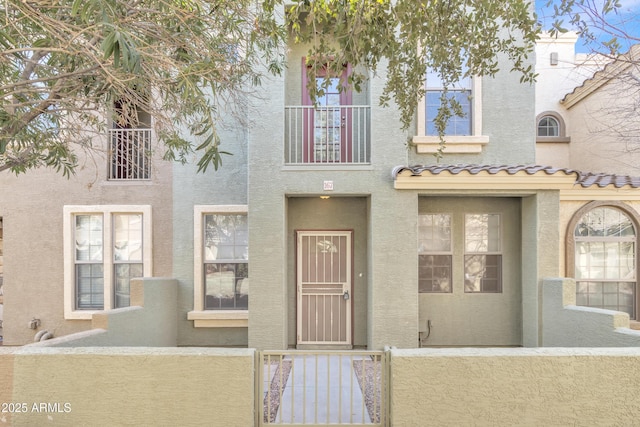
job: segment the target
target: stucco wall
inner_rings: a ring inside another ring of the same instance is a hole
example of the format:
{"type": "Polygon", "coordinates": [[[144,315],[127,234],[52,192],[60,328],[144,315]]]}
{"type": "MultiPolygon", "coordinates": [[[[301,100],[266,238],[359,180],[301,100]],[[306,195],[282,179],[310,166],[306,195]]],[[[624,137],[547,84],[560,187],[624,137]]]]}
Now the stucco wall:
{"type": "MultiPolygon", "coordinates": [[[[366,346],[367,304],[367,233],[367,199],[363,197],[336,197],[324,200],[317,197],[292,197],[287,199],[288,207],[288,258],[287,273],[288,283],[296,284],[296,261],[295,230],[299,229],[338,230],[353,230],[353,290],[351,294],[351,300],[353,304],[353,345],[358,346],[366,346]]],[[[287,288],[288,314],[289,346],[296,346],[296,290],[295,285],[287,288]]]]}
{"type": "MultiPolygon", "coordinates": [[[[152,205],[153,259],[153,276],[170,277],[172,273],[172,229],[171,222],[172,200],[172,163],[161,161],[162,147],[155,147],[150,181],[106,181],[107,161],[98,141],[94,141],[96,150],[92,152],[79,151],[79,165],[75,174],[67,178],[54,171],[45,169],[34,170],[18,176],[6,171],[0,174],[0,188],[12,190],[0,192],[0,216],[3,220],[4,286],[4,345],[21,345],[32,341],[37,330],[28,329],[28,322],[35,317],[41,320],[40,330],[54,331],[56,336],[69,334],[90,328],[90,320],[65,320],[63,313],[63,269],[64,265],[63,242],[63,205],[152,205]]],[[[106,143],[106,137],[101,143],[106,143]]]]}
{"type": "Polygon", "coordinates": [[[640,416],[640,388],[636,387],[640,379],[640,371],[636,368],[640,360],[640,349],[420,349],[420,350],[391,350],[391,412],[393,424],[398,426],[451,425],[535,426],[550,425],[636,425],[640,416]]]}
{"type": "MultiPolygon", "coordinates": [[[[0,385],[1,402],[26,403],[25,413],[2,413],[0,423],[18,426],[47,425],[90,425],[94,426],[133,425],[254,426],[255,394],[254,351],[250,349],[174,348],[101,348],[63,349],[26,347],[19,349],[0,348],[0,365],[4,378],[0,385]],[[41,402],[50,406],[41,412],[41,402]]],[[[635,425],[640,415],[639,369],[640,355],[638,348],[617,349],[515,348],[466,348],[462,349],[395,349],[390,351],[390,422],[394,426],[457,425],[531,426],[548,425],[635,425]]]]}
{"type": "Polygon", "coordinates": [[[591,93],[567,111],[569,119],[571,136],[570,151],[570,162],[568,167],[584,171],[636,176],[640,174],[638,148],[636,131],[640,123],[640,119],[635,111],[638,100],[638,71],[632,67],[627,71],[623,72],[603,86],[591,93]]]}
{"type": "Polygon", "coordinates": [[[545,279],[543,286],[543,336],[542,345],[546,347],[640,347],[640,331],[629,329],[629,314],[620,312],[580,306],[576,306],[576,287],[574,279],[557,278],[555,279],[545,279]]]}
{"type": "MultiPolygon", "coordinates": [[[[176,166],[174,170],[173,183],[175,189],[173,209],[173,275],[178,281],[178,294],[177,298],[178,314],[178,345],[227,346],[247,346],[247,328],[195,328],[193,320],[187,320],[187,312],[194,310],[194,205],[247,205],[247,163],[248,153],[246,128],[250,122],[250,118],[237,115],[227,117],[227,121],[221,122],[218,131],[221,138],[220,150],[227,151],[232,155],[222,155],[222,165],[217,171],[211,166],[204,172],[198,173],[195,159],[186,165],[176,166]]],[[[249,266],[249,275],[252,277],[251,260],[249,266]]]]}
{"type": "MultiPolygon", "coordinates": [[[[368,91],[371,102],[371,164],[363,167],[315,165],[303,168],[292,168],[284,165],[284,108],[293,90],[300,88],[299,72],[293,67],[301,67],[301,50],[291,54],[291,69],[285,76],[269,78],[263,84],[262,99],[251,107],[257,111],[249,131],[249,174],[248,197],[249,202],[251,294],[249,314],[249,346],[270,349],[286,348],[290,337],[288,289],[293,289],[294,283],[289,283],[287,269],[289,255],[287,197],[317,197],[323,193],[335,197],[360,197],[368,199],[367,247],[362,249],[366,253],[368,270],[362,275],[369,287],[367,291],[367,346],[380,349],[386,344],[412,348],[417,342],[417,305],[415,290],[417,265],[414,246],[405,243],[415,237],[417,202],[411,195],[394,191],[390,170],[398,164],[407,164],[406,132],[402,130],[396,108],[380,108],[377,103],[384,84],[384,63],[368,83],[368,91]],[[323,190],[323,181],[332,181],[335,189],[329,192],[323,190]]],[[[308,226],[299,222],[301,229],[308,226]]]]}
{"type": "MultiPolygon", "coordinates": [[[[444,156],[439,162],[445,164],[530,164],[535,162],[535,94],[534,85],[520,83],[520,73],[511,72],[511,66],[508,60],[503,54],[498,57],[500,71],[493,77],[486,76],[482,78],[482,136],[489,136],[489,143],[483,147],[481,153],[466,153],[462,154],[448,153],[445,145],[444,156]]],[[[416,154],[415,148],[411,147],[409,151],[409,164],[432,164],[438,161],[432,154],[416,154]]],[[[533,65],[535,59],[533,54],[528,61],[533,65]]],[[[415,127],[411,127],[410,131],[412,135],[416,132],[415,127]]]]}
{"type": "Polygon", "coordinates": [[[175,279],[149,278],[131,280],[131,306],[102,312],[94,314],[91,323],[91,330],[42,341],[30,345],[44,347],[135,346],[175,346],[177,342],[177,323],[178,315],[176,309],[177,283],[175,279]]]}
{"type": "Polygon", "coordinates": [[[109,426],[120,425],[251,426],[254,422],[254,359],[253,352],[247,349],[169,348],[78,348],[74,349],[36,348],[29,346],[8,354],[0,352],[3,379],[0,383],[0,398],[2,402],[26,403],[26,413],[0,413],[0,422],[15,426],[54,425],[64,426],[75,425],[109,426]],[[39,412],[41,403],[50,404],[48,409],[39,412]]]}

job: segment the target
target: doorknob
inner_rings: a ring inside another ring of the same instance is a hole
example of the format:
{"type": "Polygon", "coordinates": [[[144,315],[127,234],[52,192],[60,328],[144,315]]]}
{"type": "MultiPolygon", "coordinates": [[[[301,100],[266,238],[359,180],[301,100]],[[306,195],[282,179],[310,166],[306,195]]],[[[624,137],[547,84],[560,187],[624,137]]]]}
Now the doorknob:
{"type": "Polygon", "coordinates": [[[343,295],[343,299],[346,301],[350,299],[350,296],[348,291],[345,291],[343,295]]]}

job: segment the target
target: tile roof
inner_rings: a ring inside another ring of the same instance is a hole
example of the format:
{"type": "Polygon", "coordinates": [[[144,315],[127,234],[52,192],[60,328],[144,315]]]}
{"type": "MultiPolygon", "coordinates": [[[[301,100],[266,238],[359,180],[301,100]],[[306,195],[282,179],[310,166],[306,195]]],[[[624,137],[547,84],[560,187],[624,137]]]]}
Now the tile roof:
{"type": "Polygon", "coordinates": [[[557,173],[563,173],[567,175],[575,174],[576,178],[576,184],[580,185],[584,188],[595,186],[603,188],[612,185],[616,188],[621,188],[627,186],[633,188],[640,188],[640,177],[635,177],[611,174],[583,172],[571,169],[537,165],[479,165],[471,164],[449,165],[438,165],[397,166],[393,169],[392,174],[394,180],[398,174],[404,171],[410,171],[412,175],[420,175],[424,172],[428,172],[434,175],[437,175],[445,171],[451,174],[456,175],[462,172],[466,172],[475,175],[482,172],[494,175],[504,171],[511,175],[522,172],[532,175],[540,172],[544,172],[549,175],[553,175],[557,173]]]}

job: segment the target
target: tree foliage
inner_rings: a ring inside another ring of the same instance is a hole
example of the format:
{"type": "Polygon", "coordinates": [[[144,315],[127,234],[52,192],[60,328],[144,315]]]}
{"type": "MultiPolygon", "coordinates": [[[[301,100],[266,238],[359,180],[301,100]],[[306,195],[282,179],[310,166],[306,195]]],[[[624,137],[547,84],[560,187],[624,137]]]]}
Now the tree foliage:
{"type": "MultiPolygon", "coordinates": [[[[427,66],[439,74],[445,86],[474,75],[495,75],[499,70],[499,55],[505,55],[511,63],[511,70],[520,73],[522,82],[533,82],[535,77],[533,61],[527,60],[534,49],[538,31],[530,2],[523,0],[420,0],[318,0],[314,1],[294,0],[288,15],[295,41],[311,43],[312,47],[308,54],[312,60],[311,72],[326,63],[337,68],[333,70],[336,75],[342,65],[348,63],[357,69],[359,65],[368,70],[377,70],[380,64],[386,63],[385,77],[386,83],[380,101],[384,106],[394,101],[401,111],[401,122],[407,128],[413,120],[418,99],[425,94],[424,82],[427,66]]],[[[368,76],[354,72],[349,83],[357,89],[368,76]]],[[[443,116],[450,116],[454,112],[446,108],[440,111],[443,116]]],[[[440,128],[444,131],[447,117],[442,117],[440,128]]]]}
{"type": "Polygon", "coordinates": [[[29,168],[44,165],[69,173],[73,171],[78,147],[91,149],[93,137],[104,133],[106,118],[117,121],[123,118],[113,117],[114,101],[121,106],[120,114],[135,122],[134,109],[141,108],[152,116],[157,137],[165,144],[167,158],[184,160],[194,149],[200,153],[199,167],[204,170],[210,164],[217,168],[222,160],[217,129],[222,107],[241,105],[240,95],[260,80],[258,64],[265,61],[275,73],[281,70],[283,58],[277,53],[284,34],[272,15],[252,10],[250,0],[223,1],[187,0],[8,0],[1,3],[0,50],[0,168],[21,172],[29,168]]]}
{"type": "Polygon", "coordinates": [[[640,37],[638,24],[640,16],[626,5],[627,2],[619,0],[547,0],[546,7],[553,10],[552,21],[550,30],[552,34],[563,33],[569,30],[576,31],[585,45],[594,53],[616,57],[620,54],[630,49],[632,45],[640,43],[640,37]]]}
{"type": "MultiPolygon", "coordinates": [[[[199,155],[198,168],[219,167],[223,153],[217,127],[229,108],[243,109],[247,98],[266,73],[280,74],[284,65],[284,45],[289,35],[295,42],[310,43],[315,67],[348,63],[374,74],[385,63],[386,86],[380,100],[382,104],[396,103],[402,114],[402,124],[407,127],[414,116],[417,99],[423,94],[426,66],[437,70],[445,82],[453,82],[465,75],[494,75],[498,70],[498,55],[506,56],[523,81],[532,81],[534,74],[528,55],[532,52],[538,31],[528,0],[296,0],[236,1],[210,0],[5,0],[0,5],[0,171],[9,169],[17,173],[45,165],[69,174],[75,169],[77,149],[92,150],[107,127],[123,118],[136,120],[136,107],[152,116],[156,137],[165,145],[165,158],[185,161],[194,151],[199,155]]],[[[355,72],[349,79],[356,90],[367,76],[355,72]]]]}

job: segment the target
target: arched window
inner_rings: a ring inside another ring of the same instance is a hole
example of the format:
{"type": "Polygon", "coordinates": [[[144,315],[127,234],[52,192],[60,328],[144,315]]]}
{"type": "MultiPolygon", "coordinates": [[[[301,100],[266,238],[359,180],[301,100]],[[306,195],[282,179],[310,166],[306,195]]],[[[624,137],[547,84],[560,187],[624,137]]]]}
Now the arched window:
{"type": "Polygon", "coordinates": [[[556,137],[560,136],[560,127],[559,123],[557,119],[551,116],[544,116],[538,121],[537,130],[537,136],[542,137],[556,137]]]}
{"type": "Polygon", "coordinates": [[[567,271],[576,279],[576,301],[577,305],[627,312],[633,320],[637,318],[637,236],[638,222],[632,209],[619,202],[608,203],[592,202],[577,213],[570,225],[569,247],[573,255],[573,263],[568,259],[568,265],[573,267],[573,272],[567,271]]]}
{"type": "Polygon", "coordinates": [[[566,134],[566,127],[563,119],[561,115],[554,111],[546,111],[539,114],[536,119],[536,142],[570,142],[570,138],[566,134]]]}

